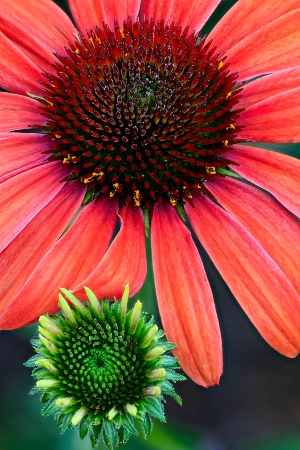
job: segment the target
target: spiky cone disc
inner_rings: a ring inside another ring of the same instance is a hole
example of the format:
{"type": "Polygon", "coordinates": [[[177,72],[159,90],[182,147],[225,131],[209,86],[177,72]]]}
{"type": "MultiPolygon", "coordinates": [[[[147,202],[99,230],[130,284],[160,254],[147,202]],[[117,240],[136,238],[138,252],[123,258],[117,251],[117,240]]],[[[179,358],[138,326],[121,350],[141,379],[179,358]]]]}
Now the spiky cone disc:
{"type": "Polygon", "coordinates": [[[163,404],[165,400],[164,395],[170,395],[181,405],[181,400],[174,390],[172,383],[186,378],[175,372],[179,367],[176,359],[168,354],[176,345],[167,342],[162,331],[158,330],[151,315],[142,311],[142,304],[138,300],[131,310],[127,310],[129,289],[127,285],[121,302],[99,301],[90,289],[86,288],[88,300],[84,305],[67,289],[62,289],[64,296],[59,293],[59,302],[62,311],[50,317],[45,315],[40,318],[39,337],[32,341],[36,354],[25,365],[33,368],[33,377],[38,380],[31,393],[42,393],[42,415],[54,415],[61,429],[76,428],[82,440],[89,433],[93,448],[101,439],[110,449],[126,442],[131,434],[139,434],[136,427],[138,423],[146,438],[152,430],[152,417],[165,421],[163,404]]]}

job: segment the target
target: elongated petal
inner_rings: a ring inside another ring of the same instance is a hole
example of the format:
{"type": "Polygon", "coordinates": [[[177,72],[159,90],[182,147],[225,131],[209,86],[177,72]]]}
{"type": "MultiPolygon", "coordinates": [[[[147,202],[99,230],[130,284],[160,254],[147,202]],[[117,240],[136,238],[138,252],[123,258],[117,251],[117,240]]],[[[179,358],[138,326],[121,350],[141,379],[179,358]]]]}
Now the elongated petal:
{"type": "Polygon", "coordinates": [[[160,20],[164,18],[165,22],[170,21],[180,22],[178,23],[184,28],[188,26],[191,33],[193,30],[199,31],[204,25],[220,2],[222,0],[202,0],[200,3],[199,0],[192,0],[188,3],[181,0],[161,0],[155,1],[141,0],[141,6],[140,17],[145,17],[149,19],[154,17],[155,21],[160,20]]]}
{"type": "Polygon", "coordinates": [[[24,167],[33,163],[39,163],[46,159],[46,155],[42,154],[42,152],[48,150],[49,142],[44,139],[42,135],[31,133],[0,133],[0,177],[21,167],[24,167]]]}
{"type": "Polygon", "coordinates": [[[128,15],[136,18],[138,14],[140,4],[140,0],[110,0],[109,2],[105,0],[86,0],[83,9],[81,0],[69,0],[69,4],[72,14],[81,33],[86,34],[86,30],[90,30],[96,26],[101,26],[103,20],[113,31],[114,27],[114,19],[117,20],[121,28],[124,20],[127,20],[128,15]]]}
{"type": "Polygon", "coordinates": [[[0,311],[4,310],[7,304],[11,301],[26,282],[41,260],[58,239],[68,225],[78,209],[83,199],[84,193],[84,189],[80,192],[72,182],[66,184],[50,202],[43,208],[38,213],[5,249],[0,256],[0,271],[1,275],[0,292],[0,311]]]}
{"type": "Polygon", "coordinates": [[[255,147],[235,146],[233,151],[223,155],[228,157],[231,161],[235,161],[238,165],[231,166],[233,170],[243,177],[273,194],[284,206],[300,218],[300,201],[299,197],[300,183],[300,162],[298,159],[279,153],[255,147]]]}
{"type": "Polygon", "coordinates": [[[0,52],[1,56],[0,61],[0,87],[11,92],[25,95],[27,92],[38,95],[40,94],[40,86],[37,80],[45,78],[41,74],[40,69],[13,43],[0,31],[0,52]]]}
{"type": "Polygon", "coordinates": [[[45,164],[34,168],[12,178],[1,184],[0,197],[0,206],[1,210],[0,221],[0,251],[2,251],[22,230],[43,207],[52,200],[52,199],[62,188],[65,184],[60,182],[65,175],[59,162],[45,164]]]}
{"type": "Polygon", "coordinates": [[[169,341],[173,342],[179,347],[173,351],[179,360],[182,368],[195,382],[207,387],[218,383],[222,372],[222,347],[219,326],[211,290],[200,258],[190,233],[177,215],[176,211],[169,205],[155,206],[151,229],[153,266],[155,282],[160,314],[166,335],[169,341]]]}
{"type": "Polygon", "coordinates": [[[300,16],[300,8],[286,14],[260,29],[243,40],[226,52],[231,70],[238,71],[240,76],[239,80],[245,80],[259,75],[295,67],[299,65],[300,49],[300,30],[299,26],[300,16]]]}
{"type": "Polygon", "coordinates": [[[293,357],[297,355],[300,349],[300,336],[299,332],[300,314],[300,300],[298,294],[284,274],[269,256],[244,228],[237,223],[228,213],[201,194],[197,193],[192,197],[196,208],[186,205],[186,211],[193,227],[199,239],[234,295],[255,326],[267,342],[278,351],[286,356],[293,357]]]}
{"type": "Polygon", "coordinates": [[[242,125],[244,128],[239,132],[239,136],[248,139],[259,142],[272,142],[276,143],[293,142],[300,142],[300,107],[299,102],[300,88],[298,87],[266,99],[251,106],[241,113],[241,117],[237,120],[237,125],[242,125]]]}
{"type": "Polygon", "coordinates": [[[300,242],[300,228],[299,221],[273,197],[262,191],[239,181],[227,178],[207,182],[206,186],[218,201],[261,245],[285,274],[300,294],[299,260],[300,260],[299,246],[300,242]]]}
{"type": "Polygon", "coordinates": [[[0,92],[0,132],[19,130],[43,124],[47,121],[44,117],[42,117],[38,108],[39,104],[36,100],[25,96],[2,92],[0,92]]]}
{"type": "Polygon", "coordinates": [[[3,0],[0,4],[0,31],[11,41],[41,70],[48,72],[53,71],[51,64],[55,62],[54,52],[62,53],[69,40],[74,41],[75,37],[74,35],[75,29],[70,20],[62,10],[53,2],[48,1],[36,2],[32,0],[24,2],[19,1],[3,0]]]}
{"type": "Polygon", "coordinates": [[[45,0],[40,0],[37,2],[34,0],[1,0],[0,9],[0,28],[10,39],[14,40],[20,44],[38,54],[41,58],[46,56],[45,53],[52,52],[61,51],[69,41],[73,42],[76,30],[68,16],[53,1],[45,0]],[[31,43],[37,41],[42,45],[37,48],[31,48],[31,43]],[[44,55],[39,51],[44,47],[44,55]],[[19,30],[22,36],[17,36],[19,30]]]}
{"type": "Polygon", "coordinates": [[[64,287],[69,288],[89,257],[93,250],[94,244],[99,250],[99,259],[102,255],[111,238],[113,227],[108,227],[101,232],[97,226],[98,222],[103,223],[103,217],[108,223],[115,220],[116,214],[115,210],[107,208],[105,204],[102,209],[101,201],[97,204],[91,203],[84,207],[71,227],[58,241],[45,256],[36,268],[27,282],[23,287],[7,306],[0,320],[0,329],[10,329],[22,326],[37,319],[42,314],[46,312],[52,313],[58,310],[57,296],[60,287],[64,287]],[[96,243],[95,239],[97,233],[96,243]]]}
{"type": "Polygon", "coordinates": [[[86,279],[81,278],[80,273],[71,287],[79,298],[83,298],[84,294],[83,286],[88,286],[100,298],[106,297],[110,299],[116,298],[121,299],[124,289],[125,284],[129,283],[130,287],[130,294],[133,295],[140,289],[145,279],[147,268],[145,244],[145,238],[144,221],[142,211],[131,206],[124,207],[120,215],[121,223],[121,228],[99,265],[95,269],[86,279]]]}
{"type": "Polygon", "coordinates": [[[268,75],[257,79],[243,87],[242,96],[238,104],[238,108],[247,108],[266,99],[299,87],[300,83],[300,67],[294,68],[268,75]]]}
{"type": "Polygon", "coordinates": [[[272,0],[239,0],[216,25],[208,37],[208,40],[213,39],[214,43],[218,47],[218,51],[225,51],[233,47],[247,37],[279,17],[295,9],[299,8],[299,4],[298,0],[290,0],[275,2],[272,0]]]}

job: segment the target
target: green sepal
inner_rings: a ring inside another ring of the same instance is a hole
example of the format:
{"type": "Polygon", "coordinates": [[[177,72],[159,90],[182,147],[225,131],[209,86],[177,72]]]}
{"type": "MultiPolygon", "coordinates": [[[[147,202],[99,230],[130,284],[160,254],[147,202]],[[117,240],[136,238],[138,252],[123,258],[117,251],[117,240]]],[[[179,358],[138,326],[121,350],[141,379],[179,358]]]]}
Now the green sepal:
{"type": "Polygon", "coordinates": [[[126,443],[130,437],[132,433],[128,431],[128,429],[124,427],[120,427],[117,432],[118,434],[118,439],[119,445],[122,445],[126,443]]]}
{"type": "Polygon", "coordinates": [[[103,425],[102,422],[101,423],[93,426],[91,424],[90,429],[90,438],[92,447],[95,448],[99,441],[102,430],[103,425]]]}
{"type": "Polygon", "coordinates": [[[160,359],[160,364],[165,368],[179,369],[180,367],[179,363],[177,361],[174,357],[165,355],[162,355],[160,359]]]}
{"type": "Polygon", "coordinates": [[[122,418],[122,425],[127,429],[130,434],[133,434],[138,435],[138,432],[134,424],[134,420],[132,416],[128,415],[127,415],[122,418]]]}
{"type": "Polygon", "coordinates": [[[115,428],[113,422],[106,419],[105,419],[103,423],[103,427],[102,432],[103,440],[105,444],[108,448],[112,450],[114,446],[116,438],[115,428]]]}
{"type": "Polygon", "coordinates": [[[51,394],[47,393],[43,393],[41,397],[41,402],[44,403],[45,403],[51,400],[52,396],[51,394]]]}
{"type": "Polygon", "coordinates": [[[78,427],[79,435],[80,439],[83,440],[87,435],[89,431],[89,422],[88,417],[84,417],[80,422],[78,427]]]}
{"type": "Polygon", "coordinates": [[[160,342],[159,345],[161,347],[166,351],[170,351],[177,347],[177,345],[166,341],[167,342],[160,342]]]}
{"type": "Polygon", "coordinates": [[[53,397],[55,398],[51,398],[51,400],[49,400],[45,406],[41,409],[41,413],[43,416],[47,416],[52,414],[56,412],[57,408],[56,403],[57,398],[53,397]]]}
{"type": "Polygon", "coordinates": [[[231,170],[227,168],[227,169],[223,167],[219,167],[215,169],[217,170],[216,171],[221,174],[235,178],[242,178],[241,176],[231,170]]]}
{"type": "Polygon", "coordinates": [[[26,367],[31,368],[36,366],[36,362],[41,359],[41,356],[42,355],[38,354],[31,357],[31,358],[24,363],[22,364],[26,367]]]}
{"type": "Polygon", "coordinates": [[[164,423],[166,420],[164,413],[164,409],[160,397],[150,397],[145,401],[145,405],[147,412],[164,423]]]}
{"type": "Polygon", "coordinates": [[[181,381],[185,381],[186,379],[187,378],[183,375],[177,373],[172,370],[168,369],[166,369],[166,377],[173,382],[181,381]]]}
{"type": "Polygon", "coordinates": [[[61,433],[64,433],[67,429],[71,427],[71,422],[73,415],[73,413],[68,413],[70,414],[62,414],[58,416],[58,418],[57,422],[59,426],[61,429],[61,433]]]}
{"type": "Polygon", "coordinates": [[[146,439],[152,432],[153,430],[153,421],[150,415],[146,413],[143,419],[141,419],[139,423],[140,423],[141,428],[146,439]]]}
{"type": "Polygon", "coordinates": [[[181,397],[177,394],[173,387],[168,381],[164,381],[161,386],[162,394],[165,394],[171,396],[181,407],[182,405],[182,401],[181,397]]]}

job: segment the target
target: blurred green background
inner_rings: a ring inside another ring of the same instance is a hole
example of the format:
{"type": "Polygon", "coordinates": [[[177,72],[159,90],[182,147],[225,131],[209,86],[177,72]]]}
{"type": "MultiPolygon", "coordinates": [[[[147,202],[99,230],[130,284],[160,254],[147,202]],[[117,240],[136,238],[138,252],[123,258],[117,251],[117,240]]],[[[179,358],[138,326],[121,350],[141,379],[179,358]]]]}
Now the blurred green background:
{"type": "MultiPolygon", "coordinates": [[[[189,381],[178,383],[177,390],[184,402],[181,409],[172,399],[168,400],[166,407],[167,424],[155,423],[154,433],[145,441],[143,437],[131,439],[124,449],[129,450],[300,450],[300,358],[292,360],[283,357],[268,347],[239,307],[203,249],[199,248],[213,289],[222,330],[224,350],[224,372],[219,386],[205,389],[189,381]]],[[[82,441],[71,431],[61,435],[52,417],[41,417],[40,412],[40,404],[38,396],[29,396],[28,393],[33,384],[29,370],[22,365],[33,353],[29,341],[37,329],[35,325],[27,328],[10,332],[2,332],[0,336],[0,359],[1,363],[0,378],[1,401],[0,406],[0,450],[87,450],[91,448],[88,438],[82,441]]],[[[157,314],[151,269],[146,282],[138,296],[148,311],[157,314]]],[[[204,31],[207,32],[235,1],[223,0],[204,31]]],[[[299,155],[300,144],[267,147],[294,156],[299,155]]],[[[65,0],[57,3],[68,11],[65,0]]]]}

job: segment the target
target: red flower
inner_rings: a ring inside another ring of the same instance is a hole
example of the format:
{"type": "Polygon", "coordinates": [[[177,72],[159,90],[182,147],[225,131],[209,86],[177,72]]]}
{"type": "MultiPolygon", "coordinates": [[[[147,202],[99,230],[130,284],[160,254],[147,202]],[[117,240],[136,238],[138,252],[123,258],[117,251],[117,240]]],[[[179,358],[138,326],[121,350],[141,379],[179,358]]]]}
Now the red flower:
{"type": "Polygon", "coordinates": [[[221,338],[211,290],[194,242],[186,225],[179,217],[186,215],[197,236],[246,313],[268,343],[284,355],[294,357],[300,350],[300,325],[299,280],[297,276],[299,235],[298,222],[293,214],[299,214],[299,161],[285,155],[248,145],[249,141],[278,143],[299,141],[300,13],[298,1],[239,0],[204,41],[197,42],[197,34],[218,4],[220,0],[159,0],[68,0],[78,31],[67,16],[50,0],[2,0],[0,4],[0,85],[9,92],[0,92],[1,171],[0,175],[1,229],[1,329],[12,329],[34,321],[43,313],[57,311],[57,289],[62,285],[84,299],[83,285],[88,285],[99,297],[120,298],[125,284],[129,282],[132,295],[139,290],[145,278],[146,266],[143,211],[148,211],[151,219],[151,239],[154,274],[160,312],[167,338],[179,346],[175,352],[185,372],[195,381],[205,386],[217,383],[222,371],[221,338]],[[114,237],[118,213],[121,228],[114,237]],[[234,173],[243,177],[235,180],[234,173]]]}

